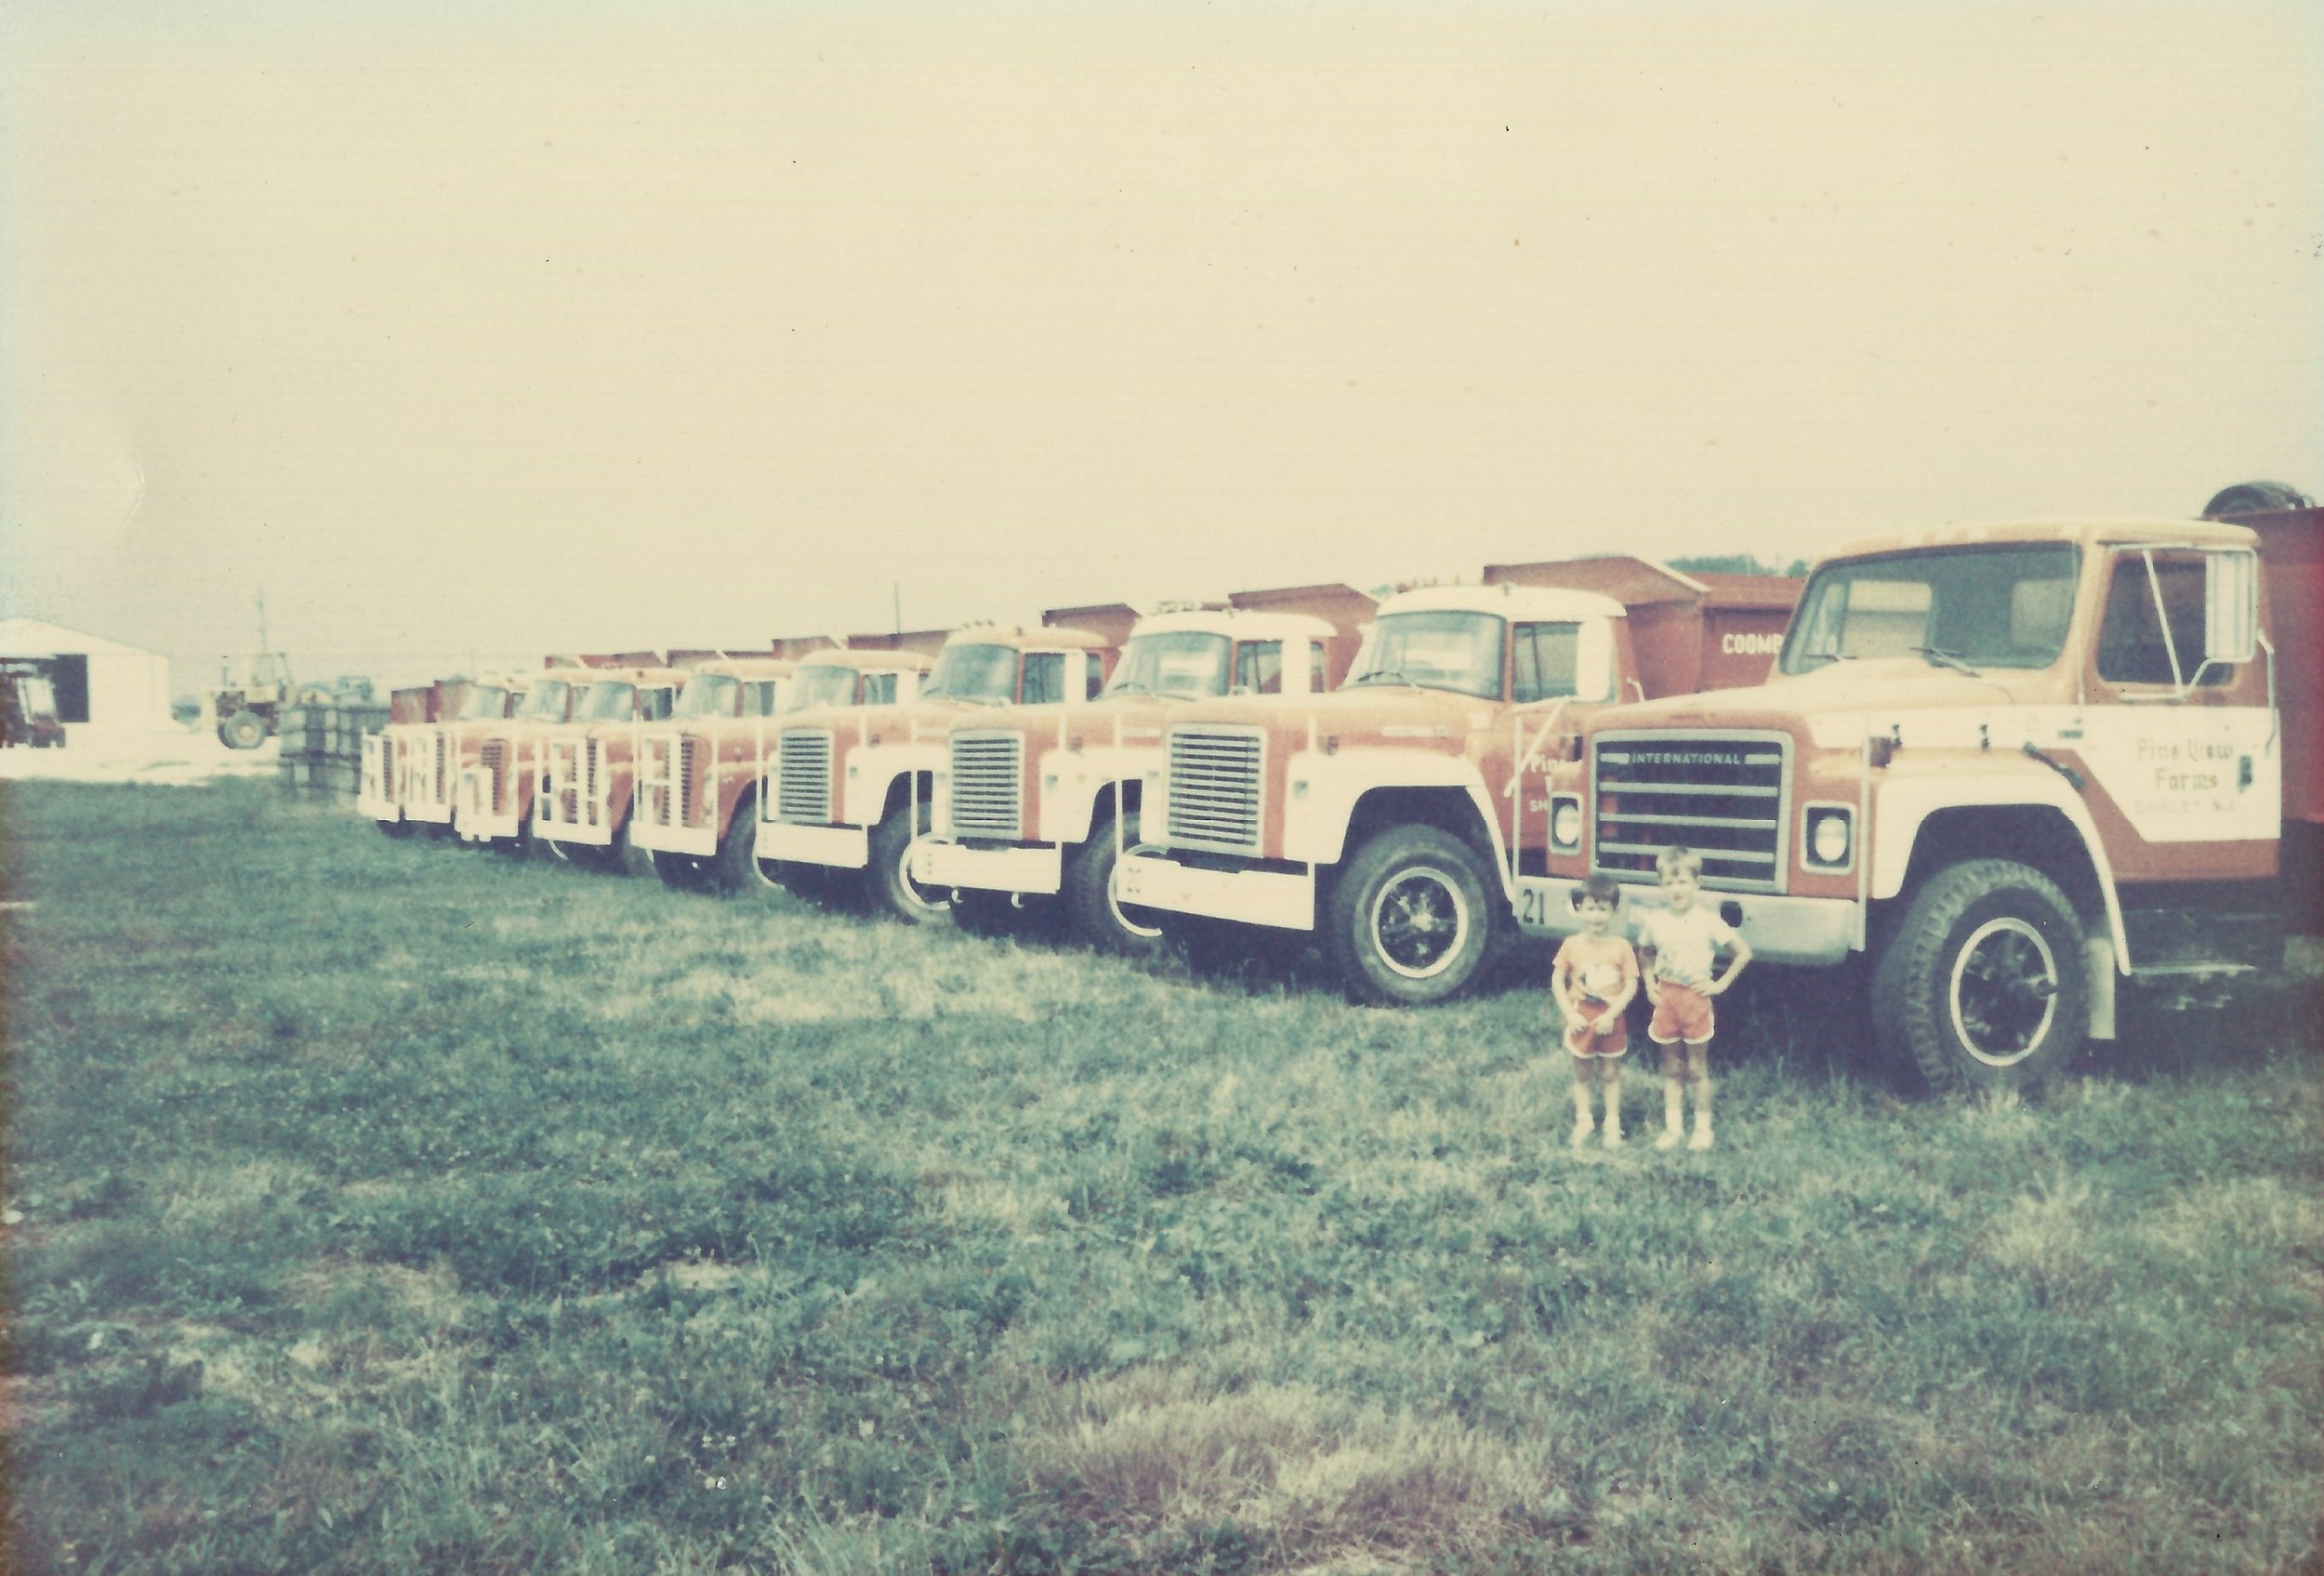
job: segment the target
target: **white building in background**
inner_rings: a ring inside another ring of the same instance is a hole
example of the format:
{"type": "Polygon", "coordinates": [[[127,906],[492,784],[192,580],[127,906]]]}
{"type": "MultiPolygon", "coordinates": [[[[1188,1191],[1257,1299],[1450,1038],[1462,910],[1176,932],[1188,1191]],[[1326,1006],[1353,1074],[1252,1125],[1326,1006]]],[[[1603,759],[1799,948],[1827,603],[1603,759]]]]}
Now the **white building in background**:
{"type": "Polygon", "coordinates": [[[44,662],[54,688],[59,719],[68,725],[68,737],[84,727],[127,732],[178,728],[170,714],[172,694],[169,658],[98,636],[33,618],[0,618],[0,656],[33,658],[44,662]]]}

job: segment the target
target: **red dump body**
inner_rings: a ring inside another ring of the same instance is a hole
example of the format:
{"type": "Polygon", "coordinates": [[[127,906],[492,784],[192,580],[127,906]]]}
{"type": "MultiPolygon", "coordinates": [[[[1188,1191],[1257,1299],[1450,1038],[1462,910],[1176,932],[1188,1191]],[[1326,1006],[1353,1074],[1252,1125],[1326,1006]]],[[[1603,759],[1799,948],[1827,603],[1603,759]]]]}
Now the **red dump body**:
{"type": "Polygon", "coordinates": [[[1596,592],[1624,603],[1630,653],[1646,698],[1752,685],[1765,679],[1804,582],[1799,577],[1680,573],[1635,557],[1614,556],[1512,565],[1487,565],[1484,583],[1551,587],[1596,592]]]}
{"type": "Polygon", "coordinates": [[[2283,814],[2287,823],[2324,824],[2324,506],[2218,516],[2223,522],[2246,527],[2259,534],[2267,627],[2279,643],[2276,654],[2278,701],[2284,731],[2283,814]]]}

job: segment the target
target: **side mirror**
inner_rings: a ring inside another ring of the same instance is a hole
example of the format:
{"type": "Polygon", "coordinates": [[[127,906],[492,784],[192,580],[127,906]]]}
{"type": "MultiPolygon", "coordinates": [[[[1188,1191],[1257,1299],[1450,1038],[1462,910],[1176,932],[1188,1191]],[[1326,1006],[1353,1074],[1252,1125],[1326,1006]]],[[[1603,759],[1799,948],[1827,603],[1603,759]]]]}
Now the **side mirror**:
{"type": "Polygon", "coordinates": [[[2208,552],[2205,559],[2205,664],[2233,665],[2251,661],[2256,653],[2258,565],[2256,553],[2247,550],[2208,552]]]}

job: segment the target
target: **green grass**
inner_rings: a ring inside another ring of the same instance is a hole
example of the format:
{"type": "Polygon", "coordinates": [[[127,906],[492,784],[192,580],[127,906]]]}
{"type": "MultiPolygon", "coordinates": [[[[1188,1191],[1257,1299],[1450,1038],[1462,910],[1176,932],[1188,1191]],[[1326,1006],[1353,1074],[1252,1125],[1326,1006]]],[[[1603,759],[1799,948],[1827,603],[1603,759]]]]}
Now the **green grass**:
{"type": "MultiPolygon", "coordinates": [[[[2278,1571],[2313,1561],[2324,1478],[2324,1103],[2311,995],[2173,1023],[2181,1046],[2126,1046],[2036,1105],[1901,1099],[1776,972],[1727,1011],[1717,1152],[1568,1153],[1566,1078],[1533,990],[1411,1014],[1353,1009],[1303,980],[1220,988],[1074,952],[739,904],[376,835],[363,821],[249,786],[180,791],[39,786],[7,799],[7,979],[10,1517],[17,1569],[66,1571],[2278,1571]]],[[[1657,1089],[1631,1079],[1632,1131],[1659,1107],[1657,1089]]]]}

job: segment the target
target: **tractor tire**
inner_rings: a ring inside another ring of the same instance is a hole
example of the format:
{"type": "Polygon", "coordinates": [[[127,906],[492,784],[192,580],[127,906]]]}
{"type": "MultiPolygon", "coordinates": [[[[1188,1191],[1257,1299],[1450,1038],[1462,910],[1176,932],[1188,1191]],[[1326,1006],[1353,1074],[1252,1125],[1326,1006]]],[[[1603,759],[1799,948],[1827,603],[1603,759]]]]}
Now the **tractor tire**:
{"type": "Polygon", "coordinates": [[[1484,861],[1459,838],[1431,826],[1407,826],[1385,829],[1364,843],[1345,865],[1324,904],[1322,942],[1327,961],[1352,1000],[1378,1005],[1422,1005],[1452,999],[1467,988],[1496,947],[1501,896],[1484,861]]]}
{"type": "Polygon", "coordinates": [[[868,864],[863,873],[865,895],[874,910],[910,925],[929,925],[948,922],[951,914],[948,895],[940,889],[922,888],[911,880],[908,869],[909,851],[912,841],[931,829],[933,810],[926,799],[919,800],[916,817],[909,803],[890,813],[869,831],[868,864]]]}
{"type": "Polygon", "coordinates": [[[220,722],[218,731],[220,739],[230,748],[243,750],[257,748],[270,735],[266,722],[253,711],[242,710],[220,722]]]}
{"type": "Polygon", "coordinates": [[[1976,859],[1939,870],[1920,886],[1882,950],[1873,975],[1874,1025],[1890,1052],[1934,1091],[2031,1090],[2061,1071],[2077,1053],[2087,1033],[2092,994],[2083,926],[2064,893],[2042,873],[2012,860],[1976,859]]]}
{"type": "MultiPolygon", "coordinates": [[[[1116,894],[1114,877],[1118,861],[1115,820],[1109,816],[1095,819],[1089,840],[1067,855],[1062,874],[1062,895],[1066,925],[1076,938],[1119,956],[1146,959],[1157,957],[1165,948],[1164,935],[1154,910],[1122,905],[1116,894]]],[[[1126,847],[1140,841],[1138,818],[1134,812],[1121,829],[1126,847]]]]}
{"type": "Polygon", "coordinates": [[[758,859],[755,849],[759,820],[756,792],[746,792],[735,805],[729,826],[710,864],[711,883],[717,890],[759,903],[772,903],[786,888],[772,864],[758,859]]]}

